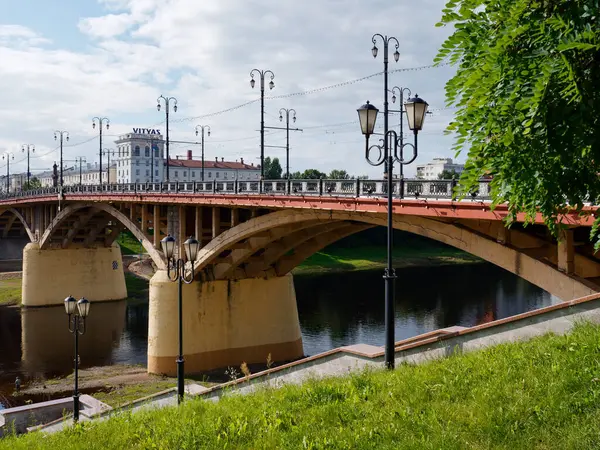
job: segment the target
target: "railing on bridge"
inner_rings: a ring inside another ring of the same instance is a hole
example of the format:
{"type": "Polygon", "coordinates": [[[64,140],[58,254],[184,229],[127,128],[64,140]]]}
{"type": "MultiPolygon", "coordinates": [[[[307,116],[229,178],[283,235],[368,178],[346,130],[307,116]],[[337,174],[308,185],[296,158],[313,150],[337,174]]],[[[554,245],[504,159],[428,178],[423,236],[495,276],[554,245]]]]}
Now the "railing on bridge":
{"type": "MultiPolygon", "coordinates": [[[[63,187],[63,194],[139,193],[200,194],[226,194],[314,196],[361,197],[387,197],[387,180],[352,179],[346,180],[313,179],[309,180],[288,180],[240,181],[241,180],[201,182],[176,182],[97,185],[68,185],[63,187]]],[[[395,198],[405,198],[451,200],[456,180],[433,180],[405,179],[393,181],[392,191],[395,198]]],[[[37,196],[60,193],[60,187],[52,187],[6,193],[1,193],[0,198],[13,198],[37,196]]],[[[471,193],[470,198],[474,200],[490,200],[489,186],[490,180],[480,180],[478,189],[471,193]]]]}

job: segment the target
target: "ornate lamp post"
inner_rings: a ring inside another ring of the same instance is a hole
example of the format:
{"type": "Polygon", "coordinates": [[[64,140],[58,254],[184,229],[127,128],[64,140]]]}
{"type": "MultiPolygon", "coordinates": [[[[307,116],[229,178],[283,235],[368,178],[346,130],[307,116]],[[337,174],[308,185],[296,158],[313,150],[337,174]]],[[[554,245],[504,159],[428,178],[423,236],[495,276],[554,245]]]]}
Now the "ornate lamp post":
{"type": "Polygon", "coordinates": [[[177,99],[174,97],[166,97],[162,95],[157,98],[157,109],[160,113],[161,107],[161,99],[164,100],[165,105],[166,123],[166,181],[169,182],[169,117],[170,107],[171,101],[173,104],[173,111],[177,113],[177,99]]]}
{"type": "MultiPolygon", "coordinates": [[[[102,187],[102,149],[103,149],[102,145],[103,123],[108,131],[110,124],[109,119],[105,117],[101,118],[102,117],[94,117],[92,120],[93,128],[97,127],[96,126],[96,121],[98,122],[99,126],[99,183],[102,187]]],[[[62,167],[61,172],[62,174],[62,167]]]]}
{"type": "Polygon", "coordinates": [[[292,109],[281,108],[279,112],[280,114],[279,118],[281,122],[283,119],[283,113],[285,113],[286,121],[286,169],[287,179],[290,180],[289,163],[289,135],[290,127],[289,129],[290,121],[290,114],[292,114],[292,118],[294,123],[296,122],[296,110],[292,109]]]}
{"type": "Polygon", "coordinates": [[[368,102],[357,110],[359,117],[361,129],[366,138],[365,156],[368,163],[374,166],[386,164],[387,172],[387,204],[388,208],[387,225],[387,266],[384,272],[385,291],[385,363],[387,368],[394,369],[395,338],[394,321],[395,317],[394,306],[394,282],[396,275],[393,266],[392,254],[393,244],[393,211],[392,207],[393,189],[392,175],[394,160],[402,165],[411,164],[416,158],[418,153],[417,134],[422,128],[428,105],[423,99],[416,96],[405,103],[409,128],[414,131],[414,144],[401,142],[395,130],[389,130],[384,137],[384,145],[373,145],[369,147],[369,136],[373,134],[378,111],[379,110],[368,102]],[[413,155],[411,159],[406,161],[402,156],[404,146],[410,146],[413,150],[413,155]],[[378,155],[376,159],[371,159],[371,152],[374,148],[378,150],[378,155]],[[393,145],[393,152],[389,151],[388,144],[389,140],[393,145]]]}
{"type": "Polygon", "coordinates": [[[58,130],[54,132],[54,136],[55,142],[57,139],[59,135],[60,137],[60,184],[59,182],[61,189],[63,185],[63,140],[69,141],[69,132],[65,131],[60,131],[58,130]]]}
{"type": "Polygon", "coordinates": [[[32,144],[23,144],[22,151],[23,152],[27,151],[27,188],[30,189],[30,152],[35,152],[35,146],[32,144]]]}
{"type": "Polygon", "coordinates": [[[115,154],[115,150],[110,148],[104,148],[102,153],[107,156],[107,185],[110,185],[110,155],[114,156],[115,154]]]}
{"type": "Polygon", "coordinates": [[[178,310],[179,332],[179,352],[176,360],[177,368],[178,404],[182,403],[184,396],[184,368],[183,345],[182,295],[182,289],[183,283],[189,284],[193,282],[194,274],[194,264],[201,244],[192,236],[183,243],[187,259],[191,264],[191,270],[186,277],[185,261],[181,258],[175,258],[174,255],[176,240],[170,234],[161,240],[161,244],[163,252],[167,260],[168,274],[169,279],[174,282],[178,282],[178,310]]]}
{"type": "Polygon", "coordinates": [[[10,159],[14,160],[14,154],[11,152],[5,152],[2,157],[2,159],[7,161],[7,165],[6,186],[6,191],[8,195],[10,188],[10,159]]]}
{"type": "MultiPolygon", "coordinates": [[[[395,42],[395,51],[393,55],[396,62],[398,62],[400,57],[398,40],[394,37],[390,37],[375,33],[372,38],[373,45],[372,52],[373,57],[376,58],[378,54],[377,40],[378,36],[383,41],[384,47],[383,55],[384,69],[384,136],[387,136],[389,128],[389,117],[388,88],[388,66],[389,42],[395,42]]],[[[384,139],[384,148],[387,153],[388,143],[387,139],[384,139]]],[[[386,166],[384,166],[384,176],[386,176],[388,172],[386,166]]]]}
{"type": "MultiPolygon", "coordinates": [[[[391,90],[393,95],[392,96],[392,103],[395,103],[397,99],[396,94],[396,90],[398,92],[400,109],[394,112],[400,112],[399,129],[399,140],[402,145],[404,141],[403,129],[404,121],[404,96],[406,95],[407,99],[411,97],[411,93],[410,89],[394,86],[391,90]]],[[[404,165],[400,164],[399,169],[399,178],[403,180],[403,166],[404,165]]],[[[402,150],[400,150],[400,158],[403,158],[402,150]]],[[[400,198],[403,198],[403,193],[401,190],[400,194],[400,198]]]]}
{"type": "Polygon", "coordinates": [[[69,331],[74,335],[75,339],[74,368],[73,419],[76,423],[79,419],[79,411],[80,407],[79,402],[78,379],[78,344],[79,336],[84,334],[86,330],[86,319],[89,313],[90,303],[87,299],[82,298],[78,301],[70,295],[64,301],[65,309],[68,316],[68,323],[69,331]]]}
{"type": "Polygon", "coordinates": [[[201,180],[203,183],[204,179],[204,160],[205,162],[204,149],[205,136],[204,133],[206,128],[207,130],[207,135],[210,136],[211,130],[210,126],[206,125],[197,125],[195,128],[195,133],[197,137],[199,133],[199,128],[201,131],[201,139],[202,137],[201,146],[201,158],[202,162],[201,173],[201,180]]]}
{"type": "Polygon", "coordinates": [[[261,135],[261,180],[265,179],[264,178],[264,128],[264,94],[265,86],[264,88],[265,76],[270,73],[269,89],[274,89],[274,74],[271,70],[267,70],[253,69],[250,73],[251,78],[250,82],[251,88],[255,88],[255,82],[254,78],[255,72],[259,75],[260,80],[261,98],[261,127],[260,131],[261,135]]]}

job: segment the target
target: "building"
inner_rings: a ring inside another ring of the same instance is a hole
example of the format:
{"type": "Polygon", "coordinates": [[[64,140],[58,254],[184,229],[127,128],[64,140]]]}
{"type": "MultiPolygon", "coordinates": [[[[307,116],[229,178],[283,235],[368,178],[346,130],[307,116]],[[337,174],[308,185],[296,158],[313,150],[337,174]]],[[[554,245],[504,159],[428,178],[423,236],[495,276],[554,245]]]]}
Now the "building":
{"type": "MultiPolygon", "coordinates": [[[[133,183],[161,182],[166,181],[166,163],[164,151],[165,142],[159,129],[134,128],[133,132],[121,136],[115,142],[117,146],[116,165],[116,182],[125,184],[133,183]]],[[[260,180],[260,166],[248,165],[241,161],[230,162],[216,159],[204,161],[204,181],[251,180],[260,180]]],[[[181,158],[169,159],[169,177],[170,181],[202,182],[202,161],[192,158],[192,151],[188,150],[185,159],[181,158]]]]}
{"type": "Polygon", "coordinates": [[[416,170],[416,177],[420,179],[431,180],[437,180],[443,171],[453,171],[460,175],[464,169],[464,164],[453,163],[452,158],[433,158],[432,162],[422,165],[417,165],[416,170]]]}
{"type": "MultiPolygon", "coordinates": [[[[260,166],[257,166],[245,164],[243,158],[239,161],[231,162],[216,158],[213,160],[204,160],[204,181],[208,182],[217,181],[231,181],[235,180],[246,181],[258,181],[260,178],[260,166]]],[[[169,173],[171,181],[185,181],[189,182],[198,181],[202,181],[202,161],[192,159],[192,150],[187,150],[187,159],[169,159],[169,173]]]]}
{"type": "MultiPolygon", "coordinates": [[[[80,169],[78,165],[73,166],[63,169],[63,185],[95,185],[99,184],[99,173],[97,164],[92,164],[88,163],[80,169]]],[[[55,185],[55,178],[57,186],[60,182],[60,174],[57,167],[57,174],[52,171],[43,172],[37,176],[41,183],[42,187],[51,187],[55,185]]],[[[102,182],[106,183],[110,182],[112,184],[116,183],[116,164],[112,164],[108,171],[103,170],[102,177],[102,182]]]]}
{"type": "Polygon", "coordinates": [[[161,182],[164,177],[164,146],[165,142],[159,129],[133,128],[132,132],[121,136],[115,142],[117,146],[116,165],[116,181],[121,184],[134,183],[161,182]]]}

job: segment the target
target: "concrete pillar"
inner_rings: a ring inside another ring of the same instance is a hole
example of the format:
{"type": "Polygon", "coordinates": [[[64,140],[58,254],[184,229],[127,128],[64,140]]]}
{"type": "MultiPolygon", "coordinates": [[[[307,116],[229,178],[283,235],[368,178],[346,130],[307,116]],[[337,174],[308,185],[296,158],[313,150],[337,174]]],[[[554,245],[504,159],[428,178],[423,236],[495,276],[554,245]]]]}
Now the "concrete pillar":
{"type": "Polygon", "coordinates": [[[91,301],[121,300],[127,297],[120,247],[115,241],[111,247],[53,249],[41,250],[36,242],[28,244],[23,251],[22,299],[23,306],[39,306],[62,305],[65,298],[70,295],[78,299],[84,297],[91,301]]]}
{"type": "Polygon", "coordinates": [[[218,207],[213,207],[212,210],[212,239],[216,238],[221,232],[220,215],[220,208],[218,207]]]}
{"type": "Polygon", "coordinates": [[[178,209],[179,218],[178,219],[178,231],[176,237],[179,250],[179,257],[185,259],[185,254],[184,245],[183,245],[185,241],[188,237],[186,231],[186,207],[182,205],[178,209]]]}
{"type": "Polygon", "coordinates": [[[141,230],[144,235],[148,234],[147,233],[148,218],[147,215],[147,205],[143,204],[139,207],[141,207],[141,230]]]}
{"type": "Polygon", "coordinates": [[[194,223],[195,227],[195,231],[194,229],[196,239],[199,241],[201,248],[203,245],[203,232],[202,207],[198,205],[195,209],[195,221],[194,223]]]}
{"type": "Polygon", "coordinates": [[[153,218],[153,241],[155,248],[160,249],[161,232],[160,231],[160,205],[154,205],[153,218]]]}
{"type": "Polygon", "coordinates": [[[567,274],[572,274],[574,271],[574,245],[573,230],[571,229],[559,230],[558,248],[557,246],[558,254],[558,269],[567,274]]]}
{"type": "MultiPolygon", "coordinates": [[[[233,281],[224,280],[205,282],[197,282],[183,286],[183,343],[186,373],[196,373],[229,366],[238,367],[242,362],[251,363],[266,362],[270,353],[273,361],[293,360],[304,356],[292,274],[281,277],[266,279],[258,278],[233,281]]],[[[176,358],[178,350],[178,284],[169,281],[165,271],[158,271],[150,281],[149,327],[148,336],[148,372],[174,376],[176,372],[176,358]]]]}
{"type": "Polygon", "coordinates": [[[231,210],[231,225],[230,223],[231,228],[235,227],[239,222],[239,210],[235,208],[234,208],[232,209],[231,210]]]}

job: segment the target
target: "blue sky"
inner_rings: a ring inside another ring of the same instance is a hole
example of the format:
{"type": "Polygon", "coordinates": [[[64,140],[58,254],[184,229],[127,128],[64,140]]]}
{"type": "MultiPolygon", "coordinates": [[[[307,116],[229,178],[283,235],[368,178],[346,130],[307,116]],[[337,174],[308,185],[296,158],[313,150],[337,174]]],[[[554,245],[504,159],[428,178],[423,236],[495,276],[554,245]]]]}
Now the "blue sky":
{"type": "MultiPolygon", "coordinates": [[[[275,89],[267,94],[280,97],[266,100],[266,126],[279,126],[279,108],[295,108],[298,119],[295,125],[305,132],[291,134],[291,169],[295,171],[313,167],[325,171],[340,167],[354,174],[379,175],[382,169],[370,167],[364,160],[364,139],[358,128],[356,110],[367,99],[383,109],[383,78],[379,76],[315,93],[311,90],[365,77],[383,70],[382,50],[376,60],[371,56],[371,36],[375,33],[394,35],[400,40],[400,63],[390,62],[390,69],[410,69],[429,65],[449,30],[435,27],[445,2],[441,0],[404,1],[382,0],[305,0],[301,2],[277,2],[273,0],[110,0],[0,1],[3,13],[0,19],[0,93],[3,99],[0,109],[0,151],[16,153],[12,171],[26,170],[21,145],[28,142],[36,145],[36,158],[32,159],[33,170],[47,169],[59,158],[52,132],[57,128],[70,131],[70,147],[65,147],[65,159],[85,156],[88,162],[97,160],[98,147],[97,130],[91,128],[91,118],[98,115],[110,117],[111,128],[104,140],[104,147],[112,147],[116,135],[128,132],[134,127],[164,127],[164,114],[156,111],[156,98],[161,94],[177,97],[179,110],[172,114],[171,139],[194,141],[194,125],[211,125],[212,134],[206,141],[206,158],[244,159],[249,162],[258,162],[260,107],[258,102],[228,112],[217,113],[259,98],[259,90],[249,88],[249,73],[253,68],[270,69],[275,73],[275,89]],[[308,91],[307,95],[285,96],[308,91]]],[[[446,67],[390,73],[390,85],[406,86],[429,102],[435,114],[428,117],[419,141],[419,164],[439,156],[451,157],[452,138],[443,135],[443,130],[452,117],[452,110],[444,109],[444,86],[454,70],[446,67]]],[[[267,134],[266,145],[285,145],[285,133],[273,130],[267,134]]],[[[173,145],[174,154],[184,154],[189,147],[199,157],[199,146],[173,145]]],[[[284,149],[267,149],[266,155],[284,157],[284,149]]],[[[404,171],[409,176],[415,172],[415,163],[404,171]]],[[[390,123],[396,125],[399,117],[392,116],[390,123]]],[[[0,174],[5,170],[0,159],[0,174]]]]}

